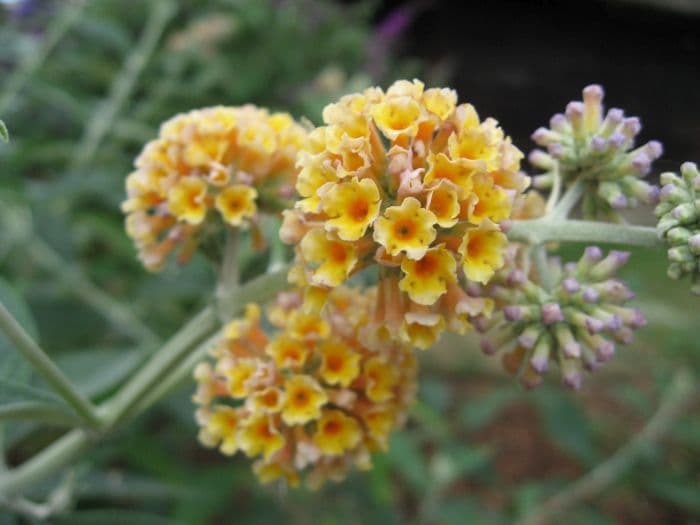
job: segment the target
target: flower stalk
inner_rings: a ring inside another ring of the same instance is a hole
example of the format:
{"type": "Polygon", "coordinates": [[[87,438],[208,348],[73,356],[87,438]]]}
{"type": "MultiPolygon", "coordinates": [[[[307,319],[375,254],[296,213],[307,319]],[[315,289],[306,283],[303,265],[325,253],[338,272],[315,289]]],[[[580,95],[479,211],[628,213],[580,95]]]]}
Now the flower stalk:
{"type": "Polygon", "coordinates": [[[513,221],[508,236],[510,240],[536,244],[544,242],[559,241],[589,243],[607,243],[628,245],[632,246],[655,247],[663,246],[658,237],[655,228],[622,224],[603,223],[579,220],[561,220],[555,217],[546,217],[541,219],[513,221]]]}
{"type": "Polygon", "coordinates": [[[15,319],[2,303],[0,303],[0,329],[46,381],[76,412],[86,426],[93,429],[99,427],[100,421],[94,405],[78,391],[71,381],[54,363],[50,358],[15,319]]]}

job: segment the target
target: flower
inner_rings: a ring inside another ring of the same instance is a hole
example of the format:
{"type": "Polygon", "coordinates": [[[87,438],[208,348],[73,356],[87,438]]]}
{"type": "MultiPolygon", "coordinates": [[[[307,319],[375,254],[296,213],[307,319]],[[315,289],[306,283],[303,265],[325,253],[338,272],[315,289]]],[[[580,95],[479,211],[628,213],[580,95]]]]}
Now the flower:
{"type": "Polygon", "coordinates": [[[394,256],[399,255],[402,251],[409,259],[419,259],[423,257],[436,236],[434,226],[437,220],[433,213],[423,208],[420,202],[415,197],[407,197],[400,205],[387,208],[382,217],[377,220],[374,232],[374,240],[384,247],[389,255],[394,256]]]}
{"type": "Polygon", "coordinates": [[[660,201],[655,210],[658,219],[657,230],[660,238],[664,239],[669,246],[668,253],[669,264],[667,274],[672,279],[679,279],[688,274],[692,280],[691,292],[700,296],[700,208],[698,198],[700,191],[700,172],[696,164],[687,161],[681,167],[681,176],[671,172],[663,173],[660,178],[662,186],[660,194],[660,201]]]}
{"type": "Polygon", "coordinates": [[[614,278],[615,273],[627,262],[630,254],[613,250],[605,257],[598,247],[588,247],[578,262],[562,265],[558,259],[550,258],[544,271],[548,272],[551,288],[538,283],[543,279],[528,263],[522,265],[514,258],[510,260],[506,270],[501,271],[484,290],[484,295],[495,299],[500,311],[490,319],[483,317],[476,319],[476,326],[486,334],[481,347],[488,355],[502,350],[504,368],[513,375],[518,375],[525,386],[531,388],[541,383],[543,374],[552,362],[559,366],[565,384],[576,389],[581,386],[583,368],[593,371],[614,356],[616,344],[630,344],[634,330],[647,324],[641,311],[625,306],[634,295],[622,282],[614,278]]]}
{"type": "Polygon", "coordinates": [[[257,223],[259,213],[277,212],[282,208],[295,179],[295,161],[297,152],[306,142],[306,131],[285,113],[270,114],[267,110],[248,105],[240,107],[215,106],[177,115],[161,125],[159,137],[147,143],[135,162],[135,170],[126,179],[127,199],[121,204],[126,217],[127,232],[134,242],[142,262],[150,270],[160,270],[170,253],[179,249],[178,261],[184,263],[189,259],[203,238],[217,235],[221,228],[251,226],[255,234],[259,234],[257,223]]]}
{"type": "Polygon", "coordinates": [[[321,407],[327,403],[328,399],[325,392],[319,384],[311,377],[304,375],[296,375],[286,380],[284,387],[286,394],[286,401],[283,409],[282,416],[283,421],[288,425],[303,424],[316,419],[320,416],[321,411],[321,407]]]}
{"type": "MultiPolygon", "coordinates": [[[[296,259],[288,277],[295,286],[313,287],[317,308],[323,304],[323,291],[335,288],[366,267],[378,266],[380,282],[369,325],[363,329],[363,343],[376,348],[395,338],[422,347],[438,338],[443,330],[459,324],[447,321],[453,314],[446,302],[448,286],[469,287],[468,279],[484,282],[501,266],[506,243],[499,224],[510,217],[515,198],[529,185],[529,179],[518,170],[522,155],[492,117],[482,121],[471,104],[458,104],[455,91],[445,88],[427,88],[418,80],[399,80],[384,91],[376,87],[344,97],[323,109],[324,125],[310,132],[308,142],[298,155],[296,189],[300,197],[294,209],[285,213],[281,236],[284,242],[295,245],[296,259]]],[[[472,306],[486,306],[486,301],[475,301],[472,306]]]]}
{"type": "Polygon", "coordinates": [[[547,151],[536,149],[529,156],[530,164],[546,172],[533,178],[533,185],[541,190],[551,187],[558,172],[567,187],[578,181],[584,185],[585,190],[582,208],[584,218],[597,218],[617,221],[621,218],[617,210],[634,207],[639,203],[655,204],[658,199],[658,188],[642,179],[651,171],[652,162],[662,155],[662,145],[655,140],[635,148],[635,138],[641,130],[640,120],[636,117],[626,117],[621,109],[611,108],[603,117],[604,109],[602,104],[604,92],[601,86],[589,85],[583,91],[583,101],[569,102],[565,114],[555,114],[550,121],[550,128],[539,127],[532,135],[533,140],[547,151]]]}
{"type": "Polygon", "coordinates": [[[252,470],[263,484],[283,479],[293,487],[303,481],[313,489],[327,480],[342,480],[351,468],[371,469],[371,454],[387,448],[389,435],[405,421],[408,407],[415,397],[417,364],[411,348],[405,343],[390,341],[380,349],[372,350],[362,343],[369,318],[369,307],[376,298],[376,289],[360,290],[338,287],[330,292],[323,311],[307,308],[303,291],[284,292],[267,308],[265,317],[256,305],[247,305],[245,317],[228,322],[208,359],[197,366],[195,372],[197,387],[193,400],[197,405],[196,419],[200,428],[199,441],[206,447],[217,448],[227,456],[239,451],[255,459],[252,470]],[[261,330],[266,318],[275,330],[269,334],[261,330]]]}

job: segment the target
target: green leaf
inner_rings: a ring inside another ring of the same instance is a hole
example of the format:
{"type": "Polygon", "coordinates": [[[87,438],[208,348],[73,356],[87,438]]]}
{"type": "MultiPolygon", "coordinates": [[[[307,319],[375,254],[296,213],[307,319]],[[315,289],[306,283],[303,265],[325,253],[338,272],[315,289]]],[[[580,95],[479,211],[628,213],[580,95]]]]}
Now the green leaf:
{"type": "Polygon", "coordinates": [[[587,464],[591,464],[595,462],[597,455],[592,439],[592,428],[590,423],[579,404],[573,401],[572,396],[568,393],[549,388],[544,388],[535,392],[533,396],[540,414],[546,432],[552,443],[587,464]]]}
{"type": "Polygon", "coordinates": [[[655,474],[653,478],[649,480],[648,486],[651,492],[657,497],[681,509],[686,513],[690,514],[697,517],[700,516],[700,499],[698,496],[698,489],[697,480],[693,479],[695,475],[687,476],[666,476],[655,474]]]}
{"type": "Polygon", "coordinates": [[[459,414],[460,421],[470,430],[477,430],[491,423],[499,414],[504,409],[518,396],[515,390],[507,389],[497,389],[482,396],[476,401],[471,401],[462,407],[459,414]]]}
{"type": "Polygon", "coordinates": [[[6,126],[2,120],[0,120],[0,140],[7,142],[9,141],[9,134],[6,126]]]}
{"type": "Polygon", "coordinates": [[[87,349],[80,351],[65,353],[57,358],[57,364],[72,381],[80,392],[89,397],[98,396],[119,385],[139,364],[143,358],[142,352],[132,349],[87,349]]]}

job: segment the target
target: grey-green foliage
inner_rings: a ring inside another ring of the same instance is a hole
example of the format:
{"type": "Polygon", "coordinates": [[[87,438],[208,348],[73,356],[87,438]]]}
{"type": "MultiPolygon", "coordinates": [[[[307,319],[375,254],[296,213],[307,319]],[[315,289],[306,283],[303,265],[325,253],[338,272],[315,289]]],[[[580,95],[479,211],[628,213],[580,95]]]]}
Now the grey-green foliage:
{"type": "Polygon", "coordinates": [[[7,128],[5,124],[1,119],[0,121],[0,140],[7,142],[9,141],[9,134],[7,128]]]}

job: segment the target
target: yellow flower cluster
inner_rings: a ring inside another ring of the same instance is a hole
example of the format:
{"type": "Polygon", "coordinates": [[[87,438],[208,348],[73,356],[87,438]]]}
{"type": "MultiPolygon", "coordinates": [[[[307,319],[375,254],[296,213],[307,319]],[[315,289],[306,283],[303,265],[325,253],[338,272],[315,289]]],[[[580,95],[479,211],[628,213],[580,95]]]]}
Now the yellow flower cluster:
{"type": "Polygon", "coordinates": [[[370,453],[386,448],[389,433],[404,422],[407,407],[415,397],[417,367],[415,357],[407,345],[394,343],[375,353],[360,342],[359,334],[368,321],[369,302],[373,300],[374,291],[363,292],[340,287],[331,293],[322,315],[309,313],[302,303],[302,294],[295,292],[282,293],[267,312],[268,321],[279,330],[270,337],[261,329],[261,313],[258,305],[248,304],[245,318],[232,321],[225,327],[223,338],[212,352],[214,362],[203,362],[194,370],[198,388],[193,398],[199,406],[196,414],[200,429],[199,439],[207,447],[218,447],[223,454],[231,455],[240,450],[249,457],[259,457],[252,467],[260,481],[264,483],[282,478],[295,487],[303,475],[308,486],[317,487],[327,480],[341,481],[353,466],[362,469],[371,468],[370,453]]]}
{"type": "Polygon", "coordinates": [[[135,162],[135,169],[126,180],[127,198],[121,207],[127,215],[126,222],[127,232],[134,241],[144,266],[151,271],[160,269],[170,253],[179,247],[178,262],[185,263],[195,250],[202,235],[217,233],[217,226],[228,225],[236,228],[246,223],[256,228],[258,207],[265,211],[279,211],[279,203],[293,194],[296,154],[306,141],[306,131],[286,113],[271,114],[266,110],[248,105],[240,107],[210,107],[175,116],[161,126],[158,138],[146,144],[135,162]],[[221,220],[213,222],[212,214],[221,220]]]}
{"type": "Polygon", "coordinates": [[[291,283],[316,289],[317,295],[342,283],[353,274],[374,263],[380,264],[380,281],[373,330],[369,330],[365,343],[378,348],[397,333],[404,340],[424,349],[431,346],[445,327],[461,333],[470,328],[468,317],[489,312],[491,301],[472,298],[463,290],[464,279],[485,284],[502,264],[507,240],[498,224],[510,216],[514,198],[526,188],[530,180],[518,171],[522,155],[492,118],[481,121],[471,104],[457,105],[456,91],[442,88],[425,89],[420,80],[395,82],[385,93],[377,87],[345,97],[323,110],[324,125],[311,132],[307,146],[299,153],[296,188],[301,198],[294,209],[285,211],[281,235],[285,242],[296,245],[296,264],[290,274],[291,283]]]}

